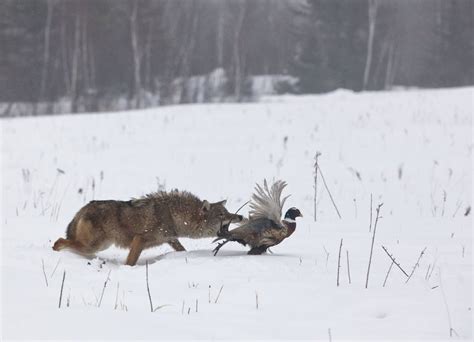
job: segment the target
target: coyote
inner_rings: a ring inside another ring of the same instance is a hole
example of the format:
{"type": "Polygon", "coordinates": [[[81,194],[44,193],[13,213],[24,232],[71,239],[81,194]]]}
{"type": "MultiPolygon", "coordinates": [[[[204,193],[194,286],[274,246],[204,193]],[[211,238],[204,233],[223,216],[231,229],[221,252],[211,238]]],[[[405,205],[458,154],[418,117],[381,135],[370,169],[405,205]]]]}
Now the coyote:
{"type": "Polygon", "coordinates": [[[162,191],[127,201],[106,200],[102,201],[92,201],[80,209],[68,226],[66,233],[66,239],[60,238],[54,243],[53,250],[58,251],[67,248],[87,256],[106,249],[113,244],[119,247],[130,249],[127,259],[126,264],[131,266],[135,265],[143,249],[154,247],[167,242],[175,251],[186,251],[178,240],[179,237],[198,238],[217,236],[217,231],[223,227],[228,228],[231,222],[242,222],[243,216],[229,213],[225,207],[226,200],[210,204],[207,200],[202,201],[194,195],[188,192],[174,190],[170,192],[162,191]]]}

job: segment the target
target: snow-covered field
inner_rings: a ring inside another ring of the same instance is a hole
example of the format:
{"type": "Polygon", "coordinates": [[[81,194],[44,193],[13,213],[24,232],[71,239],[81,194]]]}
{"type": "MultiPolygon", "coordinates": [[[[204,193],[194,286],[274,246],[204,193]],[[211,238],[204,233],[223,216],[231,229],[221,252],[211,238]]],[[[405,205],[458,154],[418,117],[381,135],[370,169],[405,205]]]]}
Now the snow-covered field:
{"type": "Polygon", "coordinates": [[[444,339],[455,338],[472,339],[472,214],[464,216],[471,205],[473,88],[462,89],[354,94],[343,90],[322,96],[274,97],[257,104],[224,104],[179,106],[130,112],[1,120],[2,224],[2,338],[7,339],[66,339],[79,338],[112,339],[330,339],[444,339]],[[297,206],[304,214],[293,235],[264,256],[246,256],[246,247],[228,243],[217,257],[211,256],[211,239],[182,241],[188,252],[172,252],[168,245],[145,251],[136,267],[123,266],[127,251],[112,248],[99,254],[98,259],[88,260],[71,253],[51,251],[52,243],[65,233],[65,228],[77,210],[91,199],[125,199],[155,191],[158,187],[185,189],[213,202],[228,197],[228,210],[235,210],[250,197],[254,184],[266,178],[287,180],[288,206],[297,206]],[[319,164],[342,217],[338,217],[319,176],[318,181],[317,222],[314,222],[313,200],[314,154],[320,151],[319,164]],[[372,235],[369,231],[371,194],[373,198],[373,222],[377,204],[383,203],[375,237],[368,289],[365,285],[372,235]],[[394,265],[383,287],[391,262],[381,245],[386,247],[405,271],[411,273],[423,249],[427,248],[409,282],[401,270],[394,265]],[[146,284],[146,260],[149,265],[149,285],[155,311],[151,313],[146,284]],[[342,239],[340,286],[336,286],[340,240],[342,239]],[[65,273],[61,309],[57,306],[65,273]]]}

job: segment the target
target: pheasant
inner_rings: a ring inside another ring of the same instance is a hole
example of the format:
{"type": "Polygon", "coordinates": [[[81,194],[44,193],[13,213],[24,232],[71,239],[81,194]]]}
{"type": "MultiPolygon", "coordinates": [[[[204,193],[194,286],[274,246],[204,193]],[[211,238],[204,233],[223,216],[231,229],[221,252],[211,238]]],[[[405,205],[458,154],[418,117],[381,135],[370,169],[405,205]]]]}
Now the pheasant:
{"type": "Polygon", "coordinates": [[[250,206],[249,219],[233,230],[228,231],[228,226],[222,228],[218,233],[218,238],[213,241],[213,243],[223,239],[213,251],[215,256],[225,244],[231,241],[250,246],[249,255],[259,255],[265,252],[268,248],[276,245],[280,243],[294,232],[296,228],[296,223],[295,218],[303,216],[298,208],[292,207],[288,209],[283,219],[281,219],[283,205],[289,196],[281,198],[282,191],[287,186],[286,182],[280,180],[273,183],[269,190],[266,179],[262,187],[257,184],[251,200],[250,206]]]}

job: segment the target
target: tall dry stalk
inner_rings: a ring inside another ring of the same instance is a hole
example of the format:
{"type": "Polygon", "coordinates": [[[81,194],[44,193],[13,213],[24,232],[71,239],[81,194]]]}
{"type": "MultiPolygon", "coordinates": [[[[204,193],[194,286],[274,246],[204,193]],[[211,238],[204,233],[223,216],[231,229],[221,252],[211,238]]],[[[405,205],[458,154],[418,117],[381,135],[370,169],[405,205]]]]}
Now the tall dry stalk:
{"type": "Polygon", "coordinates": [[[378,221],[380,217],[379,215],[380,213],[380,208],[382,207],[383,203],[382,203],[380,204],[379,204],[376,210],[376,218],[374,226],[374,230],[372,238],[370,253],[368,267],[367,273],[366,280],[365,288],[368,288],[369,278],[370,271],[372,258],[373,253],[373,249],[375,238],[376,230],[378,221]]]}

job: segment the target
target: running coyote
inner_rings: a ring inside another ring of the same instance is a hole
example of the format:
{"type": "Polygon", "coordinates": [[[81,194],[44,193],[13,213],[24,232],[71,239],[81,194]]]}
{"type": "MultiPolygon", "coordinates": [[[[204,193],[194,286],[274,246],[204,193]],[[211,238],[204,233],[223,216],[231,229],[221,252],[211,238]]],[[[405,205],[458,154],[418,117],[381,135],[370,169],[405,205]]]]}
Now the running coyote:
{"type": "Polygon", "coordinates": [[[210,237],[215,237],[221,227],[227,227],[232,222],[241,222],[243,218],[239,215],[229,213],[225,207],[226,200],[210,204],[207,200],[202,201],[194,195],[188,192],[174,190],[170,192],[160,192],[149,194],[141,198],[124,201],[107,200],[101,201],[92,201],[80,209],[68,226],[66,233],[66,239],[60,237],[55,243],[53,248],[56,252],[66,248],[87,256],[106,249],[113,244],[130,250],[126,261],[126,265],[135,265],[143,249],[154,247],[167,242],[175,251],[186,251],[178,240],[179,237],[197,238],[210,237]]]}

